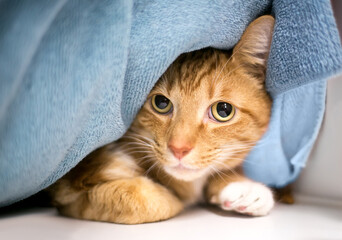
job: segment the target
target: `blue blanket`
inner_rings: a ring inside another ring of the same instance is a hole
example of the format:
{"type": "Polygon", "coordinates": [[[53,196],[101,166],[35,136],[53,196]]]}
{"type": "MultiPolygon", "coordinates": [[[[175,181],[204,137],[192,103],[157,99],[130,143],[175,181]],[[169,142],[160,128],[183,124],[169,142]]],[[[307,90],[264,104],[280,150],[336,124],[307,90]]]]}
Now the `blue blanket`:
{"type": "Polygon", "coordinates": [[[182,53],[210,46],[222,49],[230,49],[236,44],[247,25],[260,15],[271,13],[276,17],[276,23],[267,72],[267,87],[274,100],[270,127],[263,139],[250,155],[244,167],[249,176],[272,186],[282,186],[294,180],[304,165],[319,129],[324,111],[325,91],[325,79],[342,70],[342,51],[329,0],[229,0],[175,0],[106,0],[102,1],[82,0],[34,0],[0,0],[0,206],[4,206],[29,196],[50,185],[73,167],[85,156],[96,148],[119,138],[129,126],[151,88],[168,66],[182,53]]]}

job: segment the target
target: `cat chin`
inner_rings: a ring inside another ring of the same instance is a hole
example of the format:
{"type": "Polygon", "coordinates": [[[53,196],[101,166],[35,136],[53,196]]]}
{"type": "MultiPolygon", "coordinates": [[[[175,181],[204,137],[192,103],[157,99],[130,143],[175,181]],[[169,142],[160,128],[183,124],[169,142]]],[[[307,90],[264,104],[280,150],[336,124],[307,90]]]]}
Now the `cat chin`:
{"type": "Polygon", "coordinates": [[[179,180],[186,181],[193,181],[206,175],[207,171],[206,169],[192,169],[181,166],[182,167],[178,166],[174,167],[164,166],[164,170],[170,175],[175,178],[179,180]]]}

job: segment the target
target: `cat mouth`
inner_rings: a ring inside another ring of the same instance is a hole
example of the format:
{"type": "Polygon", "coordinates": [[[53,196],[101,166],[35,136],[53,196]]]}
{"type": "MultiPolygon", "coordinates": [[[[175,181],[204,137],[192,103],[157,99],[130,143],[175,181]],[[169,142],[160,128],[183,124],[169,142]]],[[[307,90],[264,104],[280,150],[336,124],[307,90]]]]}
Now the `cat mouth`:
{"type": "Polygon", "coordinates": [[[200,170],[201,169],[196,169],[187,167],[180,163],[176,166],[174,167],[170,167],[173,169],[177,171],[184,172],[188,172],[186,171],[191,172],[199,172],[200,170]]]}
{"type": "Polygon", "coordinates": [[[192,168],[187,167],[180,163],[181,164],[179,164],[175,166],[165,166],[164,168],[167,173],[176,178],[182,180],[187,181],[191,181],[196,179],[204,175],[205,174],[205,170],[204,169],[192,168]]]}

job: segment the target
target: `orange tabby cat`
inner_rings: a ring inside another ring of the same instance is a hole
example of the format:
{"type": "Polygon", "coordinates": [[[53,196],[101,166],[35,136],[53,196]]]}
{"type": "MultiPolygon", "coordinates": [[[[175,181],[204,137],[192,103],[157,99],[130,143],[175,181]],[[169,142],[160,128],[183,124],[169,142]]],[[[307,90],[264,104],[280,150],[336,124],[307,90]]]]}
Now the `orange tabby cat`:
{"type": "Polygon", "coordinates": [[[185,207],[202,199],[212,204],[216,204],[225,210],[256,216],[267,215],[274,204],[272,193],[266,186],[252,181],[243,176],[240,166],[249,151],[261,137],[267,128],[270,116],[271,101],[264,87],[266,62],[270,46],[274,20],[272,16],[263,16],[254,21],[247,29],[232,53],[211,49],[205,49],[181,55],[169,68],[154,87],[129,130],[122,138],[95,151],[55,184],[50,190],[60,213],[67,216],[84,219],[131,224],[159,221],[175,216],[185,207]]]}

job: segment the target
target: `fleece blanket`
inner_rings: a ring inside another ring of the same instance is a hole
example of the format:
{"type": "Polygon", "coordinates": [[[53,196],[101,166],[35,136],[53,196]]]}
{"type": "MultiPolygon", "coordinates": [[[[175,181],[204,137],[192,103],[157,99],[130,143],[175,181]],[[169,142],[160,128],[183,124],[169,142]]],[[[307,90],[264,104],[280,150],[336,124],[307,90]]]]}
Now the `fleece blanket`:
{"type": "Polygon", "coordinates": [[[329,0],[195,0],[105,0],[101,1],[83,0],[0,0],[0,206],[4,206],[29,196],[50,185],[76,165],[82,158],[95,149],[120,137],[129,126],[153,85],[172,62],[182,53],[210,46],[221,49],[231,49],[238,41],[247,25],[258,16],[272,13],[276,19],[274,34],[269,58],[266,84],[274,102],[269,130],[247,159],[245,169],[248,176],[271,186],[281,187],[294,180],[304,165],[319,129],[324,111],[326,79],[341,71],[342,59],[341,47],[329,0]]]}

